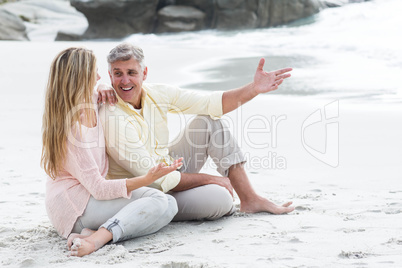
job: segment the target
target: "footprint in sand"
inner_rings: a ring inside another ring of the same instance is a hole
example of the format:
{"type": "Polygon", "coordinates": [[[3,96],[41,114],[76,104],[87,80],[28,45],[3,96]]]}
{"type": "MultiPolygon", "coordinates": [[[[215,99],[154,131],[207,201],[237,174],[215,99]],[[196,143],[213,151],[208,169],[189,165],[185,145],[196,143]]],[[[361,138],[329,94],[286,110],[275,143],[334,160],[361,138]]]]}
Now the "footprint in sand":
{"type": "Polygon", "coordinates": [[[171,248],[181,246],[185,244],[180,242],[174,241],[170,241],[168,242],[160,243],[156,244],[146,245],[141,245],[140,247],[133,249],[129,250],[129,253],[148,254],[151,254],[164,252],[170,250],[171,248]]]}
{"type": "Polygon", "coordinates": [[[365,229],[361,228],[362,229],[351,229],[344,228],[336,230],[338,232],[350,233],[361,232],[365,232],[365,229]]]}
{"type": "Polygon", "coordinates": [[[298,205],[300,206],[296,206],[295,209],[295,210],[300,211],[311,211],[312,209],[312,207],[308,205],[298,205]]]}
{"type": "Polygon", "coordinates": [[[195,268],[208,267],[208,265],[204,264],[195,264],[187,262],[179,262],[173,261],[169,263],[167,263],[162,265],[161,268],[195,268]]]}
{"type": "Polygon", "coordinates": [[[340,258],[355,259],[359,259],[366,258],[373,255],[373,254],[360,251],[355,252],[349,251],[343,251],[338,255],[340,258]]]}
{"type": "Polygon", "coordinates": [[[390,238],[386,244],[391,244],[402,245],[402,238],[390,238]]]}

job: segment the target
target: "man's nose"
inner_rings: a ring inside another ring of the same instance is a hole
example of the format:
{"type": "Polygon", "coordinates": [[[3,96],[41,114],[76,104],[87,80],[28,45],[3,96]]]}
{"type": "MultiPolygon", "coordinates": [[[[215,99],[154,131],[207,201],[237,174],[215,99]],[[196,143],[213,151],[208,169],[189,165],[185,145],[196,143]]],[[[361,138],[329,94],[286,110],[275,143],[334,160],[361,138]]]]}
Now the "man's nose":
{"type": "Polygon", "coordinates": [[[129,83],[129,79],[128,76],[124,75],[123,74],[121,81],[124,85],[125,84],[129,83]]]}

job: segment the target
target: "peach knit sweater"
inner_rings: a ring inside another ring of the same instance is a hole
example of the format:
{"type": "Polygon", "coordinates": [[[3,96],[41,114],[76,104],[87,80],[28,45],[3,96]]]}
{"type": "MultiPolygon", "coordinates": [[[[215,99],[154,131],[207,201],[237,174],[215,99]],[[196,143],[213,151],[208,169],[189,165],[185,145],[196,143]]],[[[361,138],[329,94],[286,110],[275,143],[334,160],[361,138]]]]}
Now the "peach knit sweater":
{"type": "Polygon", "coordinates": [[[71,135],[67,143],[67,154],[65,160],[64,168],[56,179],[47,178],[46,191],[46,210],[51,222],[62,237],[67,238],[71,232],[78,217],[82,215],[87,205],[91,195],[98,200],[108,200],[118,198],[130,198],[132,193],[127,193],[126,183],[126,179],[112,180],[104,180],[108,170],[108,159],[105,150],[105,143],[103,130],[97,113],[98,121],[97,126],[90,128],[82,126],[82,137],[79,132],[75,135],[71,135]]]}

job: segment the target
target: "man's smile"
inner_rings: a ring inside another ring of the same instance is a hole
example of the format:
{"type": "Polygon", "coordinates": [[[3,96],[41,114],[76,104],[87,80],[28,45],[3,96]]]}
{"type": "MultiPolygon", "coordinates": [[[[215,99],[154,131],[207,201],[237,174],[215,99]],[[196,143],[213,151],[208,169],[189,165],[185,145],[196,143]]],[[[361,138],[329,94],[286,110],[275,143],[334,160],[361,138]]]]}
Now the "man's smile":
{"type": "Polygon", "coordinates": [[[129,91],[133,89],[135,87],[120,87],[120,89],[122,89],[124,91],[129,91]]]}

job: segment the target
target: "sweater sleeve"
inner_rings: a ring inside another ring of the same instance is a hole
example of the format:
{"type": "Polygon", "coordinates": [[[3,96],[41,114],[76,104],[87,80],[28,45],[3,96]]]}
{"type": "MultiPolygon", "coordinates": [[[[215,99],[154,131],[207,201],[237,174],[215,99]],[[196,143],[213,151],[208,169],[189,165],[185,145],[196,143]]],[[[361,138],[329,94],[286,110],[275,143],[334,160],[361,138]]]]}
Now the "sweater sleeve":
{"type": "MultiPolygon", "coordinates": [[[[67,153],[66,155],[64,169],[80,182],[93,197],[98,200],[108,200],[118,198],[130,198],[131,193],[127,193],[126,181],[125,179],[115,180],[106,180],[101,174],[100,167],[95,158],[101,156],[95,154],[105,154],[105,148],[100,148],[88,142],[88,137],[95,136],[85,133],[85,127],[80,139],[78,133],[72,143],[71,137],[67,142],[67,153]]],[[[97,135],[98,131],[95,131],[95,135],[97,135]]]]}
{"type": "Polygon", "coordinates": [[[219,119],[223,114],[222,99],[223,91],[216,91],[208,94],[195,91],[191,90],[187,90],[181,89],[177,87],[169,86],[169,90],[165,90],[165,92],[169,92],[168,96],[170,99],[170,103],[173,107],[168,112],[177,113],[192,114],[209,115],[213,119],[219,119]]]}

